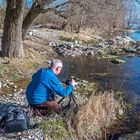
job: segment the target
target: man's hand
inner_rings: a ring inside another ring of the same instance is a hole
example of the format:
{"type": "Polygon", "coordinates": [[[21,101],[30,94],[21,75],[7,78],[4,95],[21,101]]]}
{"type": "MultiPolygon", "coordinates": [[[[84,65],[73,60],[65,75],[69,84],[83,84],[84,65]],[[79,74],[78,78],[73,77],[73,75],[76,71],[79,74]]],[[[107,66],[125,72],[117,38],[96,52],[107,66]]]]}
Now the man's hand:
{"type": "Polygon", "coordinates": [[[76,83],[74,79],[72,79],[70,83],[70,85],[71,83],[74,87],[76,83]]]}

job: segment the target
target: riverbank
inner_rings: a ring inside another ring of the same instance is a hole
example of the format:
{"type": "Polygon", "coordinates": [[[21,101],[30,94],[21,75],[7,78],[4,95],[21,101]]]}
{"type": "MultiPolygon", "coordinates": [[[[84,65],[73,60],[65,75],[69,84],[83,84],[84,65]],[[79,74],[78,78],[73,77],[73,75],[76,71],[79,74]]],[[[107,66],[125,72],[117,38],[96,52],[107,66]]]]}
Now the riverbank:
{"type": "Polygon", "coordinates": [[[15,81],[16,85],[17,83],[18,88],[15,89],[13,86],[9,86],[9,88],[12,88],[12,91],[22,88],[24,88],[27,86],[29,79],[30,81],[31,76],[35,71],[41,67],[44,67],[49,65],[48,63],[51,59],[60,55],[65,56],[75,57],[80,55],[89,56],[91,57],[95,55],[101,58],[116,58],[118,54],[121,54],[125,52],[130,53],[136,52],[136,50],[130,46],[136,42],[127,37],[125,38],[117,37],[114,41],[110,39],[111,40],[105,40],[97,35],[94,31],[86,30],[88,31],[82,31],[82,32],[78,34],[74,33],[70,33],[62,31],[53,30],[42,28],[40,29],[36,29],[29,31],[28,35],[25,41],[23,42],[24,44],[25,57],[23,59],[19,60],[14,59],[11,61],[10,59],[6,58],[0,58],[0,75],[1,79],[0,83],[1,87],[4,87],[1,91],[1,92],[6,94],[9,93],[9,89],[5,88],[7,84],[5,84],[7,80],[11,81],[15,81]],[[19,79],[25,79],[23,84],[21,85],[19,81],[21,80],[19,79]],[[130,48],[127,45],[129,44],[130,48]],[[67,42],[70,41],[69,43],[67,42]],[[127,46],[126,48],[124,47],[127,46]]]}
{"type": "MultiPolygon", "coordinates": [[[[65,110],[63,110],[61,114],[57,115],[58,114],[53,113],[44,117],[35,116],[30,118],[30,126],[28,130],[27,131],[2,135],[0,135],[0,139],[3,140],[15,140],[19,139],[30,140],[34,139],[37,140],[42,140],[46,139],[55,140],[61,140],[66,139],[68,140],[73,139],[78,140],[81,136],[81,140],[83,138],[87,139],[92,138],[97,139],[104,138],[105,135],[106,137],[111,134],[110,133],[110,125],[114,125],[118,120],[118,118],[125,114],[126,106],[124,106],[124,101],[123,103],[121,93],[105,92],[99,91],[101,92],[94,92],[96,91],[96,87],[95,83],[88,83],[90,82],[84,80],[76,79],[77,83],[76,88],[73,93],[76,97],[76,102],[78,106],[78,109],[74,101],[70,103],[70,108],[65,108],[65,110]],[[87,125],[83,125],[83,123],[85,124],[87,125]],[[91,129],[89,129],[89,125],[91,129]]],[[[2,95],[0,96],[1,104],[9,104],[7,103],[14,104],[27,108],[27,102],[25,96],[24,90],[22,91],[12,93],[14,94],[6,95],[2,95]]],[[[67,103],[69,99],[67,98],[62,104],[62,105],[67,104],[67,103]]],[[[56,101],[57,100],[61,99],[58,97],[56,97],[56,101]]]]}
{"type": "Polygon", "coordinates": [[[135,41],[131,38],[127,36],[117,36],[112,38],[106,39],[99,36],[98,35],[95,31],[89,30],[84,30],[77,34],[75,33],[70,33],[62,31],[56,31],[56,32],[49,30],[42,29],[36,30],[38,29],[34,29],[28,33],[31,36],[36,36],[49,40],[49,46],[59,55],[66,56],[75,57],[83,55],[92,57],[95,56],[106,57],[109,55],[119,55],[128,53],[129,54],[133,53],[136,54],[140,54],[139,42],[135,41]],[[57,39],[53,39],[54,37],[57,39]]]}
{"type": "Polygon", "coordinates": [[[103,39],[99,40],[92,44],[81,44],[77,41],[76,40],[73,42],[66,42],[59,44],[60,43],[55,43],[51,42],[50,45],[54,50],[55,51],[60,55],[64,56],[68,56],[75,57],[84,55],[87,56],[93,57],[93,56],[97,57],[101,57],[103,58],[109,56],[113,56],[122,55],[128,53],[133,53],[140,54],[140,49],[138,45],[137,47],[137,42],[136,42],[132,39],[126,36],[124,37],[117,37],[113,39],[108,39],[110,40],[103,39]]]}
{"type": "MultiPolygon", "coordinates": [[[[64,52],[71,50],[71,55],[77,52],[80,52],[80,49],[85,48],[82,52],[82,54],[87,51],[89,54],[88,56],[92,56],[89,52],[95,51],[100,52],[99,50],[104,53],[103,47],[109,51],[110,51],[110,47],[109,42],[105,43],[107,41],[97,37],[86,37],[85,41],[83,41],[83,38],[88,35],[83,34],[79,36],[79,39],[75,34],[71,37],[67,37],[67,33],[56,31],[42,29],[39,31],[35,30],[27,36],[26,40],[24,41],[25,57],[23,60],[19,60],[13,59],[12,61],[6,58],[0,58],[0,73],[1,79],[0,86],[0,91],[3,96],[1,96],[1,102],[5,102],[12,101],[19,104],[25,103],[25,99],[23,102],[20,102],[21,93],[23,93],[29,82],[31,78],[31,76],[35,71],[41,67],[49,66],[49,63],[52,58],[57,57],[59,53],[55,50],[61,44],[57,43],[52,43],[53,40],[55,42],[60,41],[62,44],[62,48],[66,48],[64,52]],[[90,48],[83,47],[86,46],[79,42],[81,38],[84,43],[88,43],[87,47],[90,48]],[[72,42],[72,46],[64,45],[69,39],[71,44],[72,42]],[[93,43],[94,44],[99,44],[96,46],[89,46],[93,43]],[[77,47],[73,45],[78,45],[76,50],[72,50],[77,47]]],[[[2,137],[2,139],[7,139],[7,138],[15,140],[17,138],[34,139],[49,138],[56,139],[56,137],[61,136],[60,140],[65,138],[69,139],[70,137],[69,133],[73,133],[76,138],[76,130],[77,130],[80,129],[78,133],[80,134],[86,133],[82,127],[84,124],[80,122],[79,125],[75,131],[72,127],[76,127],[70,125],[73,117],[75,117],[75,113],[73,109],[67,112],[66,118],[63,116],[54,115],[44,120],[36,118],[35,121],[33,119],[33,123],[38,123],[37,119],[40,120],[40,129],[37,128],[37,132],[33,130],[33,134],[29,132],[21,133],[17,136],[13,134],[13,137],[9,136],[10,137],[2,137]],[[68,117],[71,113],[73,116],[68,117]],[[47,124],[50,123],[49,127],[47,124]],[[52,129],[50,130],[50,125],[52,129]],[[66,122],[67,119],[68,125],[66,122]],[[82,125],[80,128],[80,124],[82,125]]],[[[95,92],[97,87],[97,83],[90,82],[85,80],[77,79],[79,85],[76,86],[76,90],[74,92],[77,98],[80,105],[85,105],[84,113],[81,107],[81,113],[78,114],[84,114],[86,107],[89,107],[91,112],[95,111],[93,114],[98,116],[99,114],[103,114],[109,111],[104,109],[104,104],[106,104],[107,109],[111,108],[107,106],[109,101],[112,106],[113,107],[117,106],[120,111],[116,111],[115,113],[120,113],[121,116],[124,112],[122,107],[121,109],[120,104],[113,96],[109,91],[107,98],[105,97],[106,93],[104,95],[102,92],[98,93],[95,92]],[[94,106],[89,103],[98,101],[98,103],[104,100],[99,108],[94,108],[94,106]],[[95,93],[98,94],[90,98],[91,95],[95,95],[95,93]]],[[[102,128],[94,127],[95,124],[91,120],[89,126],[94,129],[98,137],[103,133],[102,128]]],[[[95,117],[89,114],[87,116],[83,116],[82,120],[89,120],[95,117]],[[90,118],[83,118],[88,116],[90,118]]],[[[110,116],[116,119],[113,108],[110,116]]],[[[130,38],[130,47],[134,43],[130,38]]],[[[102,55],[102,53],[97,53],[96,55],[103,56],[107,54],[102,55]]],[[[100,126],[100,119],[96,125],[96,126],[100,126]]],[[[105,127],[110,125],[106,124],[101,126],[105,127]]],[[[125,43],[121,44],[124,48],[125,43]]],[[[99,76],[99,73],[96,73],[96,76],[99,76]]],[[[89,133],[93,133],[91,131],[89,129],[89,133]]],[[[112,124],[115,122],[111,120],[112,124]]],[[[117,46],[113,49],[116,50],[117,46]]],[[[84,127],[88,128],[88,125],[84,127]]],[[[107,134],[109,136],[109,130],[107,134]]],[[[63,56],[68,56],[67,54],[63,56]]],[[[119,47],[117,51],[120,49],[119,47]]],[[[113,47],[113,45],[110,46],[113,47]]],[[[112,120],[112,118],[109,119],[112,120]]]]}

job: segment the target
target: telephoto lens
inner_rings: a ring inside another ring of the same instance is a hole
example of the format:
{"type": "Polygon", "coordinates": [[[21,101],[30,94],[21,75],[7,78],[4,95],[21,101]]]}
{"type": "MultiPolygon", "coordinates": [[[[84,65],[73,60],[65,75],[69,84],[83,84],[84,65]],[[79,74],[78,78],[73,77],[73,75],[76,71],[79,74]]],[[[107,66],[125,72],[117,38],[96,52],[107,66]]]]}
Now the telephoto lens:
{"type": "Polygon", "coordinates": [[[66,80],[65,84],[66,84],[67,87],[69,85],[71,80],[66,80]]]}

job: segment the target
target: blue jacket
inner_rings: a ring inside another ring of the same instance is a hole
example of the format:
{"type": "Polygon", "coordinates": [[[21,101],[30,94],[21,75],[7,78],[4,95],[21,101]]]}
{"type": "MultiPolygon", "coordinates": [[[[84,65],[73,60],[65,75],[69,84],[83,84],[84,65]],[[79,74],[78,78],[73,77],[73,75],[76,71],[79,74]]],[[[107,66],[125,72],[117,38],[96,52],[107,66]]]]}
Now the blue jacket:
{"type": "Polygon", "coordinates": [[[52,69],[48,68],[43,68],[39,70],[34,74],[33,73],[32,79],[28,86],[26,90],[26,96],[28,103],[34,105],[38,105],[44,102],[49,99],[52,95],[54,93],[55,93],[60,96],[64,97],[69,95],[72,91],[73,89],[73,85],[70,84],[70,85],[65,88],[62,85],[57,78],[52,69]]]}

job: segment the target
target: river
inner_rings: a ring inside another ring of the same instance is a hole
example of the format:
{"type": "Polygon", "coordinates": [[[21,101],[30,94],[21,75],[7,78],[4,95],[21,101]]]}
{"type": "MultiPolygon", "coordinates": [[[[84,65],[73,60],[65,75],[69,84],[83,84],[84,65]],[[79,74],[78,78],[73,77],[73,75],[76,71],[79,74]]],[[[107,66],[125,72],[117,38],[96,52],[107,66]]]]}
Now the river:
{"type": "MultiPolygon", "coordinates": [[[[99,59],[88,57],[87,57],[67,58],[63,59],[64,63],[64,68],[60,76],[60,78],[64,79],[64,76],[66,80],[70,75],[72,75],[78,78],[87,80],[93,82],[99,82],[101,86],[102,87],[100,88],[117,90],[125,92],[133,101],[135,103],[138,105],[140,105],[140,57],[136,55],[135,56],[130,58],[131,57],[125,56],[120,56],[120,59],[124,60],[128,63],[122,64],[115,64],[111,63],[109,59],[99,59]]],[[[140,40],[140,33],[130,33],[129,36],[133,38],[135,40],[140,40]]]]}
{"type": "MultiPolygon", "coordinates": [[[[124,60],[127,62],[123,64],[114,64],[109,60],[111,59],[100,59],[82,56],[83,57],[71,58],[62,58],[62,59],[64,63],[64,67],[62,71],[61,75],[59,75],[61,80],[66,80],[69,76],[73,75],[74,76],[81,79],[86,80],[93,82],[98,82],[101,88],[105,90],[111,89],[119,91],[121,91],[126,94],[128,98],[127,99],[135,104],[134,113],[130,114],[126,120],[122,121],[117,132],[115,129],[115,133],[108,138],[109,139],[116,140],[120,140],[119,137],[124,134],[135,133],[135,132],[140,130],[139,123],[140,123],[138,117],[139,119],[140,107],[140,56],[136,55],[134,57],[130,57],[125,55],[124,56],[120,56],[120,59],[124,60]]],[[[140,33],[129,33],[129,36],[135,40],[140,40],[140,33]]]]}
{"type": "Polygon", "coordinates": [[[131,33],[127,33],[127,35],[137,41],[140,41],[140,31],[135,31],[137,32],[131,32],[133,33],[129,32],[131,33]]]}

